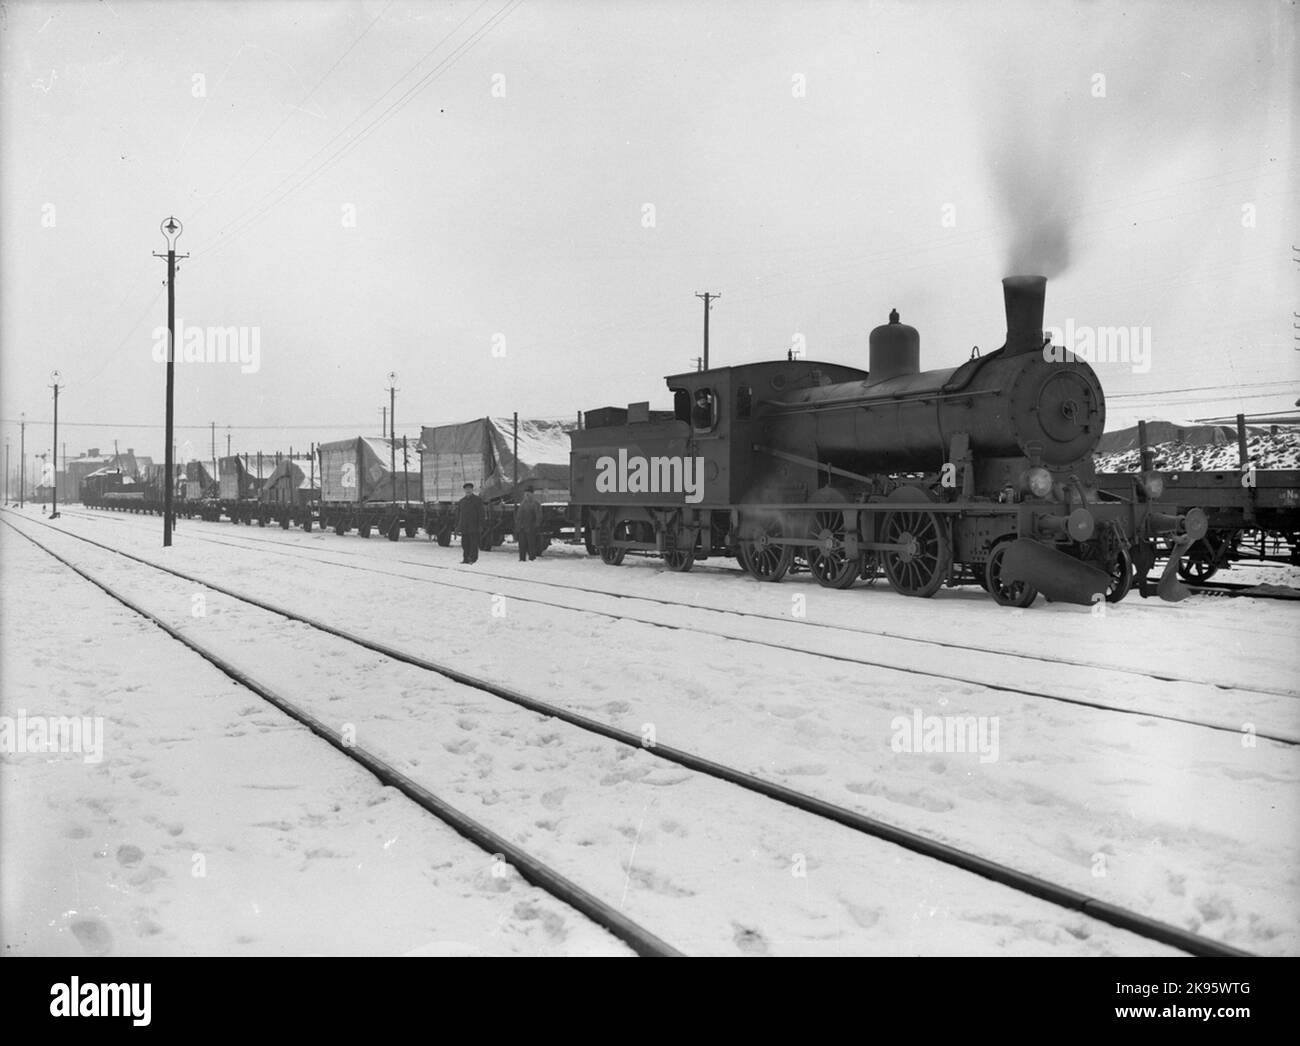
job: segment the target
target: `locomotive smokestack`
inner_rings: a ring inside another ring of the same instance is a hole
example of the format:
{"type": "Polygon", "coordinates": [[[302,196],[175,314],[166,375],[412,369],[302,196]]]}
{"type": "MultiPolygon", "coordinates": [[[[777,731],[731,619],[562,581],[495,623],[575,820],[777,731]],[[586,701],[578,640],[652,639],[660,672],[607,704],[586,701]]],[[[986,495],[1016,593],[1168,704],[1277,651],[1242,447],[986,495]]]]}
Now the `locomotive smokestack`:
{"type": "Polygon", "coordinates": [[[1016,355],[1039,350],[1043,343],[1043,323],[1045,300],[1046,277],[1034,275],[1011,276],[1003,279],[1005,308],[1007,324],[1005,355],[1016,355]]]}

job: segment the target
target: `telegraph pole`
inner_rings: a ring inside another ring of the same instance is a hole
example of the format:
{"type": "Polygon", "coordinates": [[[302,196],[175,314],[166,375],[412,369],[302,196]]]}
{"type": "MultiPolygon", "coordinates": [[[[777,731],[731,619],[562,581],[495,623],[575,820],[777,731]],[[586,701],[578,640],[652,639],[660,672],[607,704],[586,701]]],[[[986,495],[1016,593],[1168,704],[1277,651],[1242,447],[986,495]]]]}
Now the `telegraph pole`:
{"type": "MultiPolygon", "coordinates": [[[[183,225],[174,217],[170,216],[159,225],[168,246],[166,257],[168,264],[168,344],[166,382],[164,521],[163,546],[170,547],[172,543],[172,505],[174,480],[173,434],[174,426],[174,393],[175,301],[174,284],[177,255],[175,249],[176,241],[183,230],[183,225]]],[[[165,257],[156,252],[155,257],[165,257]]]]}
{"type": "Polygon", "coordinates": [[[5,447],[5,462],[4,501],[7,506],[9,502],[10,459],[10,439],[6,436],[5,447]]]}
{"type": "Polygon", "coordinates": [[[25,493],[25,411],[20,416],[20,494],[19,505],[21,509],[24,505],[25,493]]]}
{"type": "Polygon", "coordinates": [[[390,437],[390,470],[392,478],[392,501],[396,502],[395,441],[395,398],[397,374],[391,370],[387,376],[390,395],[390,406],[388,414],[388,429],[390,437]]]}
{"type": "Polygon", "coordinates": [[[213,478],[217,478],[217,461],[215,437],[215,420],[211,424],[211,449],[213,468],[213,478]]]}
{"type": "Polygon", "coordinates": [[[711,306],[711,301],[720,298],[722,294],[705,292],[704,294],[696,293],[695,296],[702,299],[704,303],[703,343],[702,370],[709,370],[709,314],[711,306]]]}
{"type": "Polygon", "coordinates": [[[51,374],[53,393],[54,414],[53,427],[53,442],[54,470],[52,492],[52,509],[49,519],[58,518],[59,514],[57,509],[58,457],[57,451],[58,443],[57,435],[58,415],[58,397],[61,378],[61,374],[56,368],[51,374]]]}

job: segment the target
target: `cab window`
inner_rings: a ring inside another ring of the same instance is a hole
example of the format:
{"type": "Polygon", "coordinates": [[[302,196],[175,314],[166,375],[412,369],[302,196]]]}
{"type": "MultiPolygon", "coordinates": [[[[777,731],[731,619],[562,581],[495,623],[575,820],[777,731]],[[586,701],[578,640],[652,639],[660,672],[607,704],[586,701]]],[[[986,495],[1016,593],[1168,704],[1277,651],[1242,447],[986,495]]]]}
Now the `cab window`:
{"type": "Polygon", "coordinates": [[[676,420],[689,423],[691,419],[691,398],[689,392],[685,389],[673,389],[674,403],[674,416],[676,420]]]}
{"type": "Polygon", "coordinates": [[[753,392],[752,386],[742,385],[737,388],[736,417],[741,420],[746,420],[750,418],[752,413],[753,392]]]}
{"type": "Polygon", "coordinates": [[[697,388],[693,394],[691,409],[691,421],[693,429],[698,432],[703,432],[712,430],[716,424],[717,410],[716,398],[712,390],[708,388],[697,388]]]}

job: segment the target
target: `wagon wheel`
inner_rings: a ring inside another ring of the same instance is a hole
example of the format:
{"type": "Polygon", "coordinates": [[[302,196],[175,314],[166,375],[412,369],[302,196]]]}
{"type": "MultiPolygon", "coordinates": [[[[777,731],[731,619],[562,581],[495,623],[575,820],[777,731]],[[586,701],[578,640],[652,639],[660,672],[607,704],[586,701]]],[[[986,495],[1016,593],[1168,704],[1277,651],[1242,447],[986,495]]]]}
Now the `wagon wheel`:
{"type": "Polygon", "coordinates": [[[1182,579],[1192,583],[1201,583],[1207,581],[1218,572],[1220,559],[1223,555],[1225,543],[1222,538],[1217,538],[1213,535],[1207,535],[1191,546],[1183,557],[1177,568],[1177,573],[1182,579]]]}
{"type": "Polygon", "coordinates": [[[883,552],[884,572],[897,592],[908,596],[929,597],[941,586],[947,575],[951,561],[951,544],[942,521],[935,513],[922,510],[890,512],[884,517],[882,529],[884,543],[906,545],[902,552],[888,551],[883,552]]]}
{"type": "Polygon", "coordinates": [[[1108,570],[1110,580],[1105,597],[1107,602],[1118,603],[1127,595],[1133,585],[1134,577],[1134,568],[1132,558],[1126,549],[1119,549],[1115,563],[1108,570]]]}
{"type": "Polygon", "coordinates": [[[989,555],[984,572],[984,587],[999,605],[1023,608],[1032,604],[1038,593],[1036,589],[1022,581],[1013,582],[1003,581],[1001,577],[1002,561],[1010,543],[1004,541],[994,546],[989,555]]]}
{"type": "Polygon", "coordinates": [[[414,539],[417,536],[419,528],[418,521],[408,521],[404,527],[406,537],[414,539]]]}
{"type": "Polygon", "coordinates": [[[583,535],[584,545],[588,556],[595,556],[599,554],[599,549],[595,542],[595,529],[591,523],[586,523],[583,528],[583,535]]]}
{"type": "Polygon", "coordinates": [[[436,538],[437,544],[441,547],[449,547],[452,539],[452,529],[450,525],[445,525],[437,531],[436,538]]]}
{"type": "Polygon", "coordinates": [[[807,548],[807,552],[810,571],[820,586],[829,588],[846,589],[852,586],[858,578],[860,566],[856,558],[850,558],[845,549],[846,526],[843,513],[833,509],[824,509],[812,514],[808,537],[823,544],[807,548]]]}
{"type": "Polygon", "coordinates": [[[368,539],[371,533],[371,523],[367,521],[360,524],[358,528],[359,535],[363,538],[368,539]]]}
{"type": "Polygon", "coordinates": [[[600,547],[600,554],[602,562],[611,566],[618,566],[622,564],[626,554],[626,549],[620,547],[606,546],[600,547]]]}
{"type": "Polygon", "coordinates": [[[793,561],[793,550],[791,546],[771,543],[785,536],[780,518],[771,518],[759,525],[759,533],[752,539],[743,540],[741,546],[745,568],[756,580],[773,582],[778,581],[787,573],[793,561]]]}

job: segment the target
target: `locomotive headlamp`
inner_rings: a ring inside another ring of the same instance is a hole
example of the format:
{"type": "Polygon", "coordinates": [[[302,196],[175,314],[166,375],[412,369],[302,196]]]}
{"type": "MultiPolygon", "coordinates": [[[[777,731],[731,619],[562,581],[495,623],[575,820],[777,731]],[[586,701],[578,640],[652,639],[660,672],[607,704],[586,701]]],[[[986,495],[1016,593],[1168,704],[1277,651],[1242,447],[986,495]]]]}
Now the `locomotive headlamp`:
{"type": "Polygon", "coordinates": [[[1140,482],[1142,491],[1148,499],[1159,499],[1164,493],[1164,478],[1157,473],[1147,472],[1141,475],[1140,482]]]}
{"type": "Polygon", "coordinates": [[[1031,494],[1036,497],[1045,498],[1051,494],[1053,487],[1053,477],[1047,469],[1040,466],[1035,466],[1027,470],[1025,477],[1025,484],[1031,494]]]}

